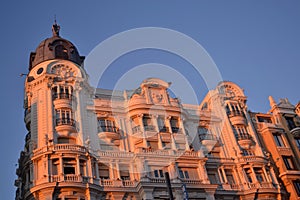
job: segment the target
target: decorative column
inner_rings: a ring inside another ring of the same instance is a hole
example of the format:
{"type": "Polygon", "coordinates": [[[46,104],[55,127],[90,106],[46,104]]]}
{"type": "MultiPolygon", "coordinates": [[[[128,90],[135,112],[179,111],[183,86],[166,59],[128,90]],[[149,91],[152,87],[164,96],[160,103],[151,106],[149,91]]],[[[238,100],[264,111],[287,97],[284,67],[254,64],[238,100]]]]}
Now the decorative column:
{"type": "Polygon", "coordinates": [[[96,178],[99,179],[99,169],[98,162],[95,162],[95,168],[96,178]]]}
{"type": "Polygon", "coordinates": [[[129,167],[129,172],[130,180],[135,180],[134,173],[134,171],[133,162],[130,162],[129,167]]]}
{"type": "Polygon", "coordinates": [[[253,166],[250,166],[251,172],[252,172],[252,176],[251,176],[253,180],[254,183],[257,183],[258,181],[256,177],[256,174],[253,168],[253,166]]]}
{"type": "Polygon", "coordinates": [[[235,179],[235,183],[238,184],[240,189],[242,189],[244,188],[240,188],[242,184],[241,178],[240,177],[237,171],[237,168],[235,167],[233,167],[233,171],[235,179]]]}
{"type": "Polygon", "coordinates": [[[115,179],[113,169],[113,163],[109,163],[109,176],[111,180],[114,180],[115,179]]]}
{"type": "Polygon", "coordinates": [[[166,116],[165,118],[165,122],[166,128],[167,126],[169,128],[169,132],[172,133],[172,129],[170,121],[171,117],[172,116],[166,116]]]}
{"type": "Polygon", "coordinates": [[[228,182],[225,171],[223,166],[221,166],[221,170],[223,175],[224,181],[227,185],[228,182]]]}
{"type": "Polygon", "coordinates": [[[221,183],[223,184],[225,182],[223,177],[220,171],[220,168],[217,169],[218,174],[221,179],[221,183]]]}
{"type": "Polygon", "coordinates": [[[188,134],[186,132],[183,121],[182,117],[180,117],[178,118],[179,122],[179,127],[184,135],[185,135],[185,150],[189,151],[190,149],[190,147],[188,139],[188,134]]]}
{"type": "Polygon", "coordinates": [[[201,160],[199,161],[198,170],[201,177],[199,178],[203,180],[201,181],[205,184],[210,184],[209,177],[208,179],[207,171],[205,165],[206,160],[205,162],[205,160],[201,160]]]}
{"type": "Polygon", "coordinates": [[[162,141],[161,136],[158,132],[157,136],[158,138],[158,149],[163,149],[162,141]]]}
{"type": "Polygon", "coordinates": [[[89,178],[90,182],[92,182],[92,176],[93,178],[92,171],[91,158],[92,157],[88,156],[87,165],[87,175],[89,178]]]}
{"type": "Polygon", "coordinates": [[[158,134],[159,130],[158,123],[157,121],[158,115],[152,115],[151,117],[153,126],[155,127],[155,132],[157,132],[158,134]]]}
{"type": "Polygon", "coordinates": [[[144,128],[143,119],[143,114],[139,114],[141,115],[138,115],[139,124],[140,130],[142,134],[143,140],[143,147],[147,148],[148,146],[146,138],[146,133],[144,128]]]}
{"type": "Polygon", "coordinates": [[[265,166],[263,166],[262,169],[267,182],[269,183],[273,181],[270,180],[270,177],[269,177],[267,172],[265,168],[265,166]]]}
{"type": "Polygon", "coordinates": [[[171,147],[173,150],[177,150],[177,148],[174,136],[175,135],[171,134],[171,147]]]}
{"type": "Polygon", "coordinates": [[[77,155],[76,158],[76,175],[80,176],[81,175],[80,170],[80,164],[79,155],[77,155]]]}
{"type": "Polygon", "coordinates": [[[121,179],[120,173],[119,164],[118,162],[115,163],[116,169],[116,175],[117,177],[115,178],[120,179],[121,179]]]}
{"type": "Polygon", "coordinates": [[[170,179],[177,179],[178,177],[178,167],[176,163],[177,162],[172,162],[169,166],[170,179]]]}

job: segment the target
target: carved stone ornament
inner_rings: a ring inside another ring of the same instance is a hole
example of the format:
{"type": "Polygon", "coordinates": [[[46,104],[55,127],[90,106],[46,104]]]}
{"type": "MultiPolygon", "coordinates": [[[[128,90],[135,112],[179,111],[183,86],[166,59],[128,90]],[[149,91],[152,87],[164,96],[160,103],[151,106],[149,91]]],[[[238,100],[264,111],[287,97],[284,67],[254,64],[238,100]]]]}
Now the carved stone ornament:
{"type": "Polygon", "coordinates": [[[76,76],[75,72],[69,67],[65,65],[59,64],[60,65],[56,65],[52,67],[51,72],[52,73],[57,75],[62,78],[65,78],[72,77],[76,76]]]}
{"type": "Polygon", "coordinates": [[[163,96],[162,94],[156,93],[152,93],[152,99],[154,103],[158,103],[162,102],[163,96]]]}

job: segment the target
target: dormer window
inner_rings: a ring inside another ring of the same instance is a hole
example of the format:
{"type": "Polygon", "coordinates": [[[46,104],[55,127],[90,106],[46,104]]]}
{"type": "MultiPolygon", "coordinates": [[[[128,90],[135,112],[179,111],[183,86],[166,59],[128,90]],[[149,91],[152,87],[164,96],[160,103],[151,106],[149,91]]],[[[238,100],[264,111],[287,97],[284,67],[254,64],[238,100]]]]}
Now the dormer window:
{"type": "Polygon", "coordinates": [[[68,53],[66,48],[62,45],[57,45],[55,48],[55,58],[58,58],[67,60],[68,58],[68,53]]]}

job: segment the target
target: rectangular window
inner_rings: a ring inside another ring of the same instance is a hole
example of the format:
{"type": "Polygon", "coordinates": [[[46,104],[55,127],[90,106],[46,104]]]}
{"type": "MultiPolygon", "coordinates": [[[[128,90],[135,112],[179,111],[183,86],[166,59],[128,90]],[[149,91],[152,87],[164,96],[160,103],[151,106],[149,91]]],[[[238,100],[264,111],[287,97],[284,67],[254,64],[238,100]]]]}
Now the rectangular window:
{"type": "Polygon", "coordinates": [[[289,130],[291,130],[295,128],[296,128],[296,127],[293,117],[286,117],[288,116],[285,117],[289,130]]]}
{"type": "Polygon", "coordinates": [[[264,176],[262,168],[254,168],[254,173],[255,171],[256,178],[258,182],[265,182],[265,176],[264,176]]]}
{"type": "Polygon", "coordinates": [[[284,162],[287,169],[287,170],[291,170],[295,169],[295,167],[292,156],[282,156],[284,162]]]}
{"type": "Polygon", "coordinates": [[[295,180],[297,181],[293,181],[293,184],[298,196],[300,196],[300,180],[295,180]]]}
{"type": "Polygon", "coordinates": [[[171,124],[171,128],[173,133],[178,133],[179,131],[179,125],[178,118],[174,117],[171,117],[170,124],[171,124]]]}
{"type": "Polygon", "coordinates": [[[190,178],[189,175],[188,171],[185,169],[183,169],[179,168],[179,177],[183,179],[189,179],[190,178]]]}
{"type": "Polygon", "coordinates": [[[219,182],[215,173],[211,172],[212,173],[208,173],[208,177],[210,181],[211,184],[219,184],[219,182]]]}
{"type": "Polygon", "coordinates": [[[298,148],[300,151],[300,138],[295,138],[295,141],[298,148]]]}
{"type": "Polygon", "coordinates": [[[164,178],[164,174],[163,170],[154,170],[154,177],[159,178],[164,178]]]}
{"type": "Polygon", "coordinates": [[[272,123],[272,121],[270,117],[259,116],[257,117],[258,121],[258,122],[271,123],[272,123]]]}
{"type": "Polygon", "coordinates": [[[229,184],[234,184],[235,183],[234,178],[232,172],[232,170],[230,169],[225,169],[226,178],[229,184]]]}
{"type": "Polygon", "coordinates": [[[282,147],[286,146],[285,145],[283,141],[282,136],[281,134],[275,134],[277,133],[273,134],[274,139],[277,146],[282,147]]]}
{"type": "Polygon", "coordinates": [[[99,177],[102,179],[110,179],[109,174],[109,167],[107,165],[100,163],[98,166],[99,173],[99,177]]]}
{"type": "Polygon", "coordinates": [[[242,149],[244,150],[242,151],[244,156],[253,156],[254,155],[253,151],[249,150],[242,149]]]}
{"type": "Polygon", "coordinates": [[[249,182],[249,183],[253,183],[252,177],[251,174],[252,174],[251,169],[247,168],[245,170],[247,178],[249,182]]]}

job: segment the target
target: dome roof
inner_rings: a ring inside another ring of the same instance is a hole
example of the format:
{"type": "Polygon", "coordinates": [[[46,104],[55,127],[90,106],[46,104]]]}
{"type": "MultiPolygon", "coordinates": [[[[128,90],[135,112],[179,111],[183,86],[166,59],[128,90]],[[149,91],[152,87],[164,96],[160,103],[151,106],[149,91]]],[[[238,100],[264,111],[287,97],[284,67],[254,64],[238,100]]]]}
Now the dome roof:
{"type": "Polygon", "coordinates": [[[80,56],[75,46],[69,41],[60,37],[59,35],[59,31],[60,27],[55,23],[52,27],[53,36],[42,41],[36,49],[36,51],[30,54],[29,69],[30,70],[38,64],[44,61],[54,59],[58,59],[69,60],[74,62],[77,64],[81,65],[84,59],[84,56],[80,56]]]}

